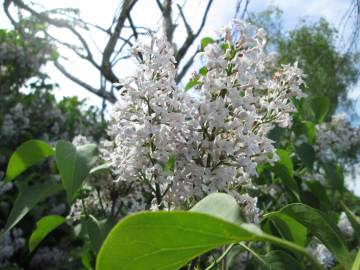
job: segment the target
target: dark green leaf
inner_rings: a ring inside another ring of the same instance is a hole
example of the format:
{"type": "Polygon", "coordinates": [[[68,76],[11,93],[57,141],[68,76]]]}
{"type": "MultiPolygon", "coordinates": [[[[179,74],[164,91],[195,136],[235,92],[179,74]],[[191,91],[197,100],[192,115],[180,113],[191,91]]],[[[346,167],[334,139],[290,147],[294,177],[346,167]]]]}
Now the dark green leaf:
{"type": "Polygon", "coordinates": [[[310,144],[304,143],[297,147],[296,148],[296,152],[305,166],[312,170],[315,159],[315,152],[313,148],[310,144]]]}
{"type": "Polygon", "coordinates": [[[77,148],[70,143],[65,141],[59,141],[56,146],[56,160],[60,173],[62,180],[63,185],[66,191],[69,203],[73,201],[82,185],[84,180],[88,175],[91,169],[94,165],[97,159],[97,148],[95,144],[89,144],[81,146],[77,148]]]}
{"type": "Polygon", "coordinates": [[[306,184],[310,190],[313,196],[314,195],[317,199],[319,204],[322,209],[328,209],[331,207],[331,203],[329,198],[327,195],[325,187],[318,181],[316,180],[312,180],[310,181],[306,181],[306,184]]]}
{"type": "Polygon", "coordinates": [[[312,111],[314,120],[318,123],[319,123],[323,122],[327,115],[330,109],[330,101],[328,97],[324,96],[315,96],[317,97],[312,97],[306,100],[305,105],[305,107],[310,107],[311,111],[312,111]]]}
{"type": "Polygon", "coordinates": [[[89,236],[92,249],[95,253],[97,253],[106,237],[115,224],[115,222],[111,220],[107,219],[102,220],[98,220],[94,217],[90,215],[88,219],[86,221],[86,228],[89,236]]]}
{"type": "Polygon", "coordinates": [[[291,217],[287,215],[285,215],[280,212],[271,212],[273,213],[266,214],[263,219],[270,220],[271,220],[278,231],[283,238],[293,242],[301,246],[305,246],[305,245],[307,238],[307,231],[306,227],[291,217]]]}
{"type": "Polygon", "coordinates": [[[29,249],[31,253],[40,243],[45,237],[55,229],[66,221],[64,217],[56,215],[49,215],[51,216],[46,216],[42,218],[37,222],[37,226],[36,228],[31,235],[29,242],[29,249]]]}
{"type": "Polygon", "coordinates": [[[21,190],[15,201],[8,218],[4,230],[8,231],[16,225],[35,205],[47,197],[61,190],[61,186],[51,181],[43,183],[29,186],[21,190]]]}
{"type": "Polygon", "coordinates": [[[53,155],[54,151],[47,143],[40,140],[29,140],[24,143],[18,147],[12,155],[10,159],[7,167],[6,176],[6,181],[11,181],[27,169],[45,158],[53,155]]]}
{"type": "Polygon", "coordinates": [[[296,203],[285,206],[280,212],[291,217],[300,223],[304,226],[324,244],[332,253],[335,257],[346,269],[350,269],[351,265],[352,258],[347,249],[346,245],[341,236],[341,234],[335,223],[324,213],[318,210],[303,204],[296,203]]]}
{"type": "Polygon", "coordinates": [[[338,191],[341,193],[343,193],[345,189],[344,182],[344,177],[343,173],[342,168],[337,165],[337,164],[332,162],[328,162],[323,164],[328,182],[331,186],[333,190],[334,191],[338,191]]]}
{"type": "Polygon", "coordinates": [[[273,270],[290,270],[288,269],[295,270],[301,270],[303,269],[297,260],[295,259],[287,253],[283,251],[279,250],[275,251],[271,251],[264,256],[262,258],[266,265],[266,269],[273,270]]]}
{"type": "Polygon", "coordinates": [[[294,172],[293,171],[293,164],[292,160],[290,156],[290,153],[285,150],[281,149],[278,149],[277,152],[279,157],[279,161],[277,162],[276,162],[275,166],[271,167],[271,169],[282,181],[286,187],[292,191],[294,195],[298,198],[299,189],[297,184],[293,177],[294,172]]]}

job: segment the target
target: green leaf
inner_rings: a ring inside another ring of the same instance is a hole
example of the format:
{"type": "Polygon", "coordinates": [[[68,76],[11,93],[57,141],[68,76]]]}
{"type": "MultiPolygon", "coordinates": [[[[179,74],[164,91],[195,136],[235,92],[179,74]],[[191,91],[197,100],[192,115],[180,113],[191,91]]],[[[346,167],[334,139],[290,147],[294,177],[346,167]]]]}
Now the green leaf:
{"type": "Polygon", "coordinates": [[[45,158],[53,155],[54,153],[53,149],[45,142],[40,140],[29,140],[19,146],[12,155],[9,161],[7,168],[5,180],[10,181],[12,180],[25,171],[25,170],[39,162],[45,158]]]}
{"type": "Polygon", "coordinates": [[[112,220],[108,219],[101,220],[97,220],[94,216],[90,215],[89,214],[89,218],[86,221],[86,228],[89,236],[92,249],[97,254],[103,242],[108,234],[115,224],[116,223],[112,220]]]}
{"type": "Polygon", "coordinates": [[[241,209],[239,205],[235,199],[231,196],[227,194],[223,193],[213,193],[201,200],[196,205],[191,208],[190,212],[199,212],[209,214],[227,221],[235,223],[239,223],[239,224],[244,222],[241,209]]]}
{"type": "Polygon", "coordinates": [[[324,244],[331,252],[335,257],[346,269],[350,269],[352,260],[345,243],[342,238],[339,230],[336,225],[332,221],[326,214],[318,210],[303,204],[295,203],[286,206],[280,210],[281,213],[287,215],[291,217],[300,223],[304,226],[324,244]]]}
{"type": "Polygon", "coordinates": [[[201,50],[204,51],[205,47],[209,44],[211,44],[215,42],[213,38],[209,37],[205,37],[201,39],[201,50]]]}
{"type": "Polygon", "coordinates": [[[31,253],[40,243],[45,237],[55,229],[66,221],[64,217],[56,215],[50,215],[42,218],[38,221],[36,225],[37,226],[36,228],[31,235],[29,242],[29,249],[31,253]]]}
{"type": "Polygon", "coordinates": [[[271,170],[281,179],[285,186],[291,190],[296,197],[297,199],[298,197],[299,189],[297,184],[293,177],[294,172],[293,171],[293,164],[292,160],[290,156],[290,153],[285,150],[281,149],[277,149],[277,152],[279,157],[279,161],[275,163],[275,166],[271,167],[271,170]]]}
{"type": "Polygon", "coordinates": [[[355,234],[358,239],[359,242],[360,240],[360,221],[358,217],[342,202],[341,201],[341,205],[345,212],[355,232],[355,234]]]}
{"type": "Polygon", "coordinates": [[[310,121],[304,121],[303,126],[304,124],[305,129],[305,133],[308,139],[309,144],[313,144],[315,140],[316,136],[316,128],[314,123],[310,121]]]}
{"type": "Polygon", "coordinates": [[[328,97],[324,96],[315,96],[317,97],[312,97],[306,100],[305,102],[305,106],[306,108],[310,108],[313,115],[313,118],[317,124],[323,122],[327,115],[330,109],[330,100],[328,97]]]}
{"type": "Polygon", "coordinates": [[[360,248],[353,263],[351,270],[359,270],[360,268],[360,248]]]}
{"type": "Polygon", "coordinates": [[[206,66],[203,67],[199,69],[199,74],[203,76],[207,76],[206,75],[208,71],[208,70],[206,66]]]}
{"type": "Polygon", "coordinates": [[[309,181],[306,181],[306,185],[307,185],[311,192],[317,199],[321,207],[321,209],[328,209],[331,207],[331,203],[326,191],[325,187],[317,180],[313,180],[309,181]]]}
{"type": "Polygon", "coordinates": [[[345,189],[344,182],[344,177],[342,168],[335,163],[333,162],[327,162],[329,163],[324,163],[323,166],[325,170],[326,176],[327,179],[332,188],[333,192],[338,191],[341,193],[343,193],[345,189]]]}
{"type": "Polygon", "coordinates": [[[175,167],[176,158],[175,155],[170,155],[167,162],[164,166],[163,171],[166,172],[174,171],[175,167]]]}
{"type": "Polygon", "coordinates": [[[5,226],[5,232],[10,230],[38,203],[47,197],[61,190],[61,186],[51,181],[44,183],[28,186],[19,192],[19,194],[16,199],[8,217],[7,222],[5,226]]]}
{"type": "Polygon", "coordinates": [[[291,177],[293,177],[294,173],[293,166],[293,162],[290,156],[290,153],[287,151],[283,149],[277,149],[277,153],[279,157],[279,159],[278,163],[279,163],[286,167],[288,172],[291,177]]]}
{"type": "Polygon", "coordinates": [[[250,224],[246,224],[238,225],[207,214],[194,212],[182,212],[173,211],[169,212],[143,212],[128,216],[119,222],[110,233],[102,246],[97,259],[97,270],[102,270],[115,269],[120,270],[124,269],[129,270],[148,270],[152,269],[171,270],[178,269],[194,258],[206,252],[224,245],[244,241],[268,241],[272,243],[297,252],[307,256],[311,259],[315,269],[321,269],[316,260],[312,257],[302,248],[290,242],[265,234],[257,226],[250,224]]]}
{"type": "Polygon", "coordinates": [[[85,178],[87,177],[91,169],[94,165],[97,159],[97,148],[95,144],[89,144],[81,146],[77,148],[70,143],[66,141],[59,141],[56,146],[56,160],[60,173],[62,180],[63,185],[67,193],[68,201],[71,202],[76,198],[77,194],[81,187],[85,178]]]}
{"type": "Polygon", "coordinates": [[[301,246],[305,246],[307,239],[307,231],[306,227],[291,217],[282,213],[278,211],[279,212],[275,212],[269,213],[264,216],[264,220],[267,219],[272,221],[274,225],[277,229],[282,237],[297,244],[301,246]]]}
{"type": "Polygon", "coordinates": [[[275,250],[277,251],[271,251],[264,256],[262,258],[266,265],[266,269],[273,270],[290,270],[288,269],[295,270],[301,270],[303,269],[299,263],[298,260],[295,259],[287,253],[283,251],[279,250],[275,250]]]}
{"type": "Polygon", "coordinates": [[[296,152],[305,166],[312,170],[314,162],[315,162],[315,152],[313,148],[310,144],[304,143],[297,147],[296,148],[296,152]]]}
{"type": "Polygon", "coordinates": [[[109,163],[105,163],[100,165],[99,165],[91,169],[89,173],[92,174],[100,173],[106,171],[108,171],[110,167],[110,164],[109,163]]]}
{"type": "Polygon", "coordinates": [[[196,86],[196,85],[200,85],[201,83],[200,81],[195,79],[191,79],[186,85],[185,87],[185,91],[187,91],[196,86]]]}

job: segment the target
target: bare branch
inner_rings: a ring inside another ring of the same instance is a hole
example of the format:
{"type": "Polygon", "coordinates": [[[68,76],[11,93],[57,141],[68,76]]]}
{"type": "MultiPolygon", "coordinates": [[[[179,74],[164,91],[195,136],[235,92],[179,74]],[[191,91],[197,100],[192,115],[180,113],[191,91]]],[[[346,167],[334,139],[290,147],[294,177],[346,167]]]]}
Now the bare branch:
{"type": "Polygon", "coordinates": [[[173,24],[171,15],[172,11],[171,4],[172,6],[172,0],[164,0],[162,7],[163,21],[163,26],[165,35],[168,41],[169,42],[171,43],[173,39],[173,34],[174,26],[173,24]]]}
{"type": "Polygon", "coordinates": [[[177,6],[179,10],[180,15],[183,21],[188,35],[193,35],[193,31],[191,27],[187,21],[185,16],[184,15],[182,8],[178,3],[177,6]]]}
{"type": "Polygon", "coordinates": [[[86,89],[90,92],[100,97],[104,98],[112,103],[115,103],[117,100],[115,96],[111,93],[106,91],[106,89],[97,89],[88,84],[74,76],[70,73],[57,61],[54,62],[54,63],[57,69],[69,79],[79,85],[86,89]]]}
{"type": "Polygon", "coordinates": [[[163,6],[161,2],[159,1],[161,0],[156,0],[156,2],[161,12],[162,14],[163,12],[163,6]]]}
{"type": "Polygon", "coordinates": [[[188,50],[193,43],[196,38],[198,37],[202,30],[204,26],[207,19],[208,13],[213,2],[213,0],[209,0],[206,8],[200,25],[196,33],[194,34],[189,34],[188,32],[188,35],[186,39],[181,47],[177,53],[176,56],[177,65],[185,55],[188,50]]]}
{"type": "Polygon", "coordinates": [[[133,36],[134,34],[135,39],[138,39],[138,33],[136,28],[133,22],[130,13],[128,16],[128,21],[129,19],[130,26],[133,32],[133,36]]]}
{"type": "Polygon", "coordinates": [[[181,71],[177,74],[175,79],[178,84],[183,78],[186,74],[188,70],[192,65],[194,61],[195,56],[201,51],[198,48],[192,56],[191,56],[187,62],[183,67],[181,71]]]}
{"type": "Polygon", "coordinates": [[[111,55],[112,55],[114,51],[121,32],[124,25],[125,21],[128,17],[132,8],[133,8],[135,4],[138,0],[124,0],[123,5],[114,30],[109,39],[105,47],[102,60],[101,67],[103,76],[108,80],[113,83],[117,82],[119,81],[117,77],[114,73],[110,62],[111,55]]]}

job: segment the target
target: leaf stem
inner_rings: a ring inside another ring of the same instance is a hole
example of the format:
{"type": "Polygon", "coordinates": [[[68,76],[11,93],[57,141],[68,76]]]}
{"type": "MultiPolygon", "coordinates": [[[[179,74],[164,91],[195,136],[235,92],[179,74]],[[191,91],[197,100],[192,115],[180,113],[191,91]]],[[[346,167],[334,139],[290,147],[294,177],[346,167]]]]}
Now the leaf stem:
{"type": "Polygon", "coordinates": [[[215,260],[212,264],[208,266],[205,270],[209,270],[211,269],[222,262],[223,258],[224,260],[225,258],[235,244],[230,244],[220,257],[215,260]]]}

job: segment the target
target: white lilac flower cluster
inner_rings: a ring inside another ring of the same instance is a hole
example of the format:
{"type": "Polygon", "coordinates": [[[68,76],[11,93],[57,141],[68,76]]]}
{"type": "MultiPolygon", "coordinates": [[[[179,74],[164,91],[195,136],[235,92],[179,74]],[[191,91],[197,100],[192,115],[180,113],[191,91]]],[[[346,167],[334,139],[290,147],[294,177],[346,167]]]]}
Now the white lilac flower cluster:
{"type": "Polygon", "coordinates": [[[325,267],[326,269],[330,268],[334,265],[335,261],[333,256],[326,246],[321,243],[317,240],[315,240],[311,242],[307,248],[308,251],[317,259],[319,263],[325,267]]]}
{"type": "Polygon", "coordinates": [[[347,121],[345,114],[339,114],[333,116],[330,122],[323,123],[317,126],[317,131],[316,142],[314,148],[318,154],[320,159],[336,159],[337,154],[341,154],[346,152],[350,150],[351,148],[360,144],[360,129],[356,127],[352,127],[349,121],[347,121]]]}
{"type": "MultiPolygon", "coordinates": [[[[230,192],[246,185],[251,185],[251,177],[255,176],[257,165],[264,162],[273,162],[278,160],[272,142],[266,135],[277,124],[283,127],[291,125],[291,113],[295,109],[290,99],[303,97],[300,87],[303,83],[303,72],[295,65],[284,65],[275,72],[271,73],[274,56],[265,53],[264,47],[266,43],[265,32],[248,23],[237,21],[222,30],[221,43],[208,44],[199,56],[203,61],[205,74],[195,74],[192,80],[196,80],[200,97],[192,98],[176,85],[175,78],[176,72],[173,48],[164,39],[152,37],[149,43],[140,42],[133,48],[133,52],[141,61],[134,75],[122,82],[121,100],[113,107],[109,134],[113,139],[113,148],[104,158],[109,161],[118,180],[144,183],[150,187],[157,202],[166,201],[171,204],[177,205],[189,199],[199,199],[207,194],[218,191],[230,192]]],[[[247,196],[243,198],[239,195],[238,200],[247,204],[250,212],[255,213],[256,200],[252,204],[247,196]]]]}
{"type": "Polygon", "coordinates": [[[352,239],[354,236],[354,229],[351,224],[345,212],[341,212],[339,220],[337,225],[340,230],[344,236],[350,239],[352,239]]]}

